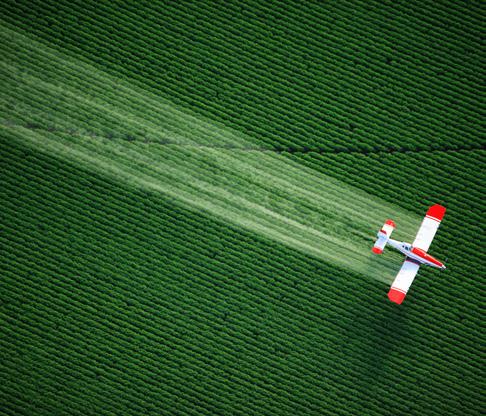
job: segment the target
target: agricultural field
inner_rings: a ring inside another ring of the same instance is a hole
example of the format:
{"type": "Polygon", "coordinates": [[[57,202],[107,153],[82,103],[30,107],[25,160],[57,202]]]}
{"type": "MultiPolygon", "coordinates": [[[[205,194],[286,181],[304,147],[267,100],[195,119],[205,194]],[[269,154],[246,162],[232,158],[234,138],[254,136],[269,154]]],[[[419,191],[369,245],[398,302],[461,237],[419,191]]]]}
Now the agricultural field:
{"type": "Polygon", "coordinates": [[[4,1],[0,18],[0,250],[0,414],[20,415],[480,415],[485,408],[481,307],[485,268],[484,231],[485,140],[482,127],[484,71],[482,10],[480,2],[314,2],[274,1],[180,2],[4,1]],[[412,242],[426,209],[437,202],[448,210],[429,251],[447,264],[445,272],[422,268],[402,306],[390,303],[385,295],[402,262],[402,256],[388,248],[381,257],[370,253],[376,233],[388,217],[398,224],[393,237],[412,242]]]}

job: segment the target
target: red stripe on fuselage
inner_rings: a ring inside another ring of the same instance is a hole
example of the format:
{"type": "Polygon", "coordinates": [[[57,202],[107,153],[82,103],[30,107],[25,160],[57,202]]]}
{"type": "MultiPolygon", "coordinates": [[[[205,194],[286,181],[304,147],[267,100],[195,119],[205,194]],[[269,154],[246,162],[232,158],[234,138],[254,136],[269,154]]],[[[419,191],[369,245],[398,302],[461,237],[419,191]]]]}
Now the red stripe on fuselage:
{"type": "Polygon", "coordinates": [[[412,253],[419,257],[436,265],[440,267],[442,267],[444,263],[442,263],[430,255],[425,252],[424,250],[414,247],[411,249],[411,253],[412,253]]]}

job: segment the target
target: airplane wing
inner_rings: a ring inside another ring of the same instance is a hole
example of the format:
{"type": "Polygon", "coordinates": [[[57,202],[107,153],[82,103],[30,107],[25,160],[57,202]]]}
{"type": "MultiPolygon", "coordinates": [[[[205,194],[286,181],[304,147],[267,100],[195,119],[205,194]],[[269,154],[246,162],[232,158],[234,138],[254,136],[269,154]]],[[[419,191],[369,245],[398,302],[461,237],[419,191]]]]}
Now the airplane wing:
{"type": "Polygon", "coordinates": [[[412,246],[427,251],[433,239],[447,208],[437,204],[429,208],[423,221],[418,231],[415,239],[412,246]]]}
{"type": "Polygon", "coordinates": [[[392,284],[390,289],[388,293],[388,297],[391,301],[396,303],[401,304],[419,269],[420,265],[416,262],[407,258],[404,262],[401,268],[392,284]]]}

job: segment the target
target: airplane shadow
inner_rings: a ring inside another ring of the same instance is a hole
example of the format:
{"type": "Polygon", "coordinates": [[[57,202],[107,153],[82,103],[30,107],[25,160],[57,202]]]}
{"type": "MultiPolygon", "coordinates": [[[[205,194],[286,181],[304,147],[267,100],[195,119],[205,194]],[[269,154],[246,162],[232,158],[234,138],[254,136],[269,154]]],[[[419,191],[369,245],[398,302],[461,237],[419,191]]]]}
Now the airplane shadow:
{"type": "Polygon", "coordinates": [[[365,414],[372,408],[376,408],[383,395],[383,390],[388,388],[394,390],[393,386],[396,381],[395,369],[391,369],[391,360],[396,357],[407,343],[409,332],[407,313],[407,308],[391,303],[385,298],[367,302],[379,302],[384,304],[382,308],[372,305],[368,308],[364,304],[353,313],[348,325],[344,348],[349,348],[349,354],[354,357],[359,352],[359,361],[349,359],[348,376],[353,379],[357,395],[355,399],[362,410],[361,414],[365,414]],[[391,371],[395,373],[392,378],[391,371]]]}

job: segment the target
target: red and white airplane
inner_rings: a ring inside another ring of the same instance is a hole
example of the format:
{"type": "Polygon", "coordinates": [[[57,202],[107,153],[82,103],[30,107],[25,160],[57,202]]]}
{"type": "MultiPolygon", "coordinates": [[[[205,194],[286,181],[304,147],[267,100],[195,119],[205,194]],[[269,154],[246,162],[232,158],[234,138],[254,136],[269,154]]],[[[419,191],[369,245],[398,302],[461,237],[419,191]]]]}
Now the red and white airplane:
{"type": "Polygon", "coordinates": [[[388,298],[394,303],[401,304],[419,269],[421,264],[443,269],[447,268],[444,264],[427,253],[427,251],[434,237],[446,210],[445,207],[436,204],[429,208],[424,219],[412,244],[397,241],[390,238],[392,232],[395,228],[395,223],[391,220],[387,220],[382,229],[378,232],[376,241],[372,249],[373,253],[377,254],[381,254],[386,244],[388,244],[398,250],[406,256],[406,258],[394,281],[388,294],[388,298]]]}

